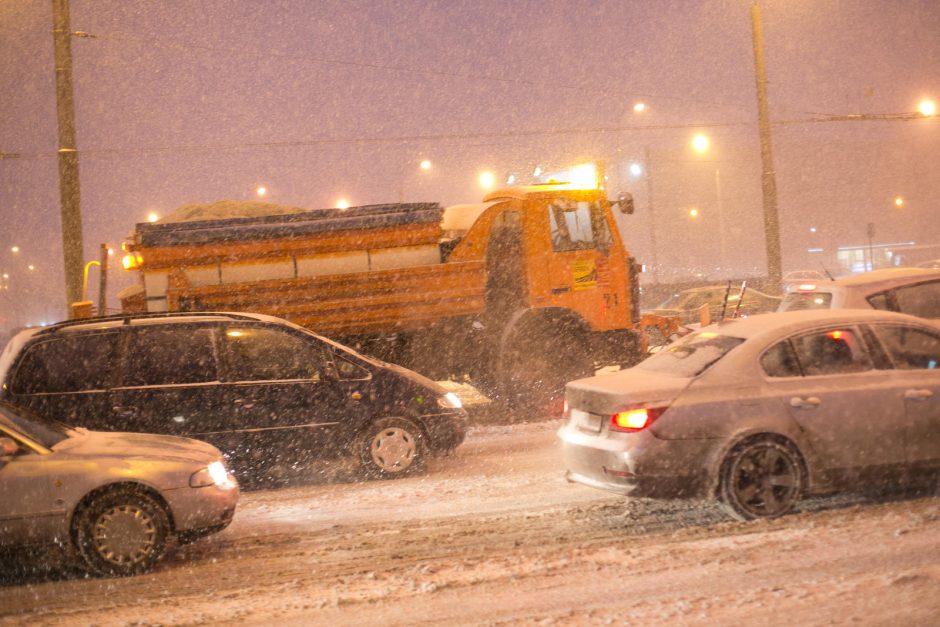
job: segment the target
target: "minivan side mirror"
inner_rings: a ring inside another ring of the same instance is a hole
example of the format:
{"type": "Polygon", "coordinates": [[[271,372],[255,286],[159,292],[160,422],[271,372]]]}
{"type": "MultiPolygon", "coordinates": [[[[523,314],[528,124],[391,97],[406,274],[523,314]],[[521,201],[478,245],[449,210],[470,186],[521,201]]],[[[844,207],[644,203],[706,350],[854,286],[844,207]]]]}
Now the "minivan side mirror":
{"type": "Polygon", "coordinates": [[[0,458],[14,456],[19,450],[19,444],[11,438],[7,437],[0,437],[0,458]]]}

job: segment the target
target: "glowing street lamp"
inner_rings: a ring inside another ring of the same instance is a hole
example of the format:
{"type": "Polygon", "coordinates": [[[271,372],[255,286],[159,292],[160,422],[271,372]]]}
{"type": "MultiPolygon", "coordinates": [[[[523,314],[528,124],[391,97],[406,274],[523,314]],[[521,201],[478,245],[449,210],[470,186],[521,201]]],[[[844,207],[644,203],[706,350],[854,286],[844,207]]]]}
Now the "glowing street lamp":
{"type": "Polygon", "coordinates": [[[147,218],[148,222],[153,223],[157,222],[159,218],[158,214],[156,212],[152,212],[150,213],[149,213],[147,218]]]}
{"type": "Polygon", "coordinates": [[[707,152],[710,146],[710,139],[705,135],[700,133],[695,135],[692,139],[692,148],[697,152],[701,154],[707,152]]]}
{"type": "Polygon", "coordinates": [[[905,203],[905,202],[903,198],[899,196],[894,199],[894,205],[899,208],[903,207],[905,203]]]}
{"type": "Polygon", "coordinates": [[[431,169],[432,165],[430,160],[425,159],[420,162],[419,166],[422,170],[427,171],[431,169]]]}
{"type": "Polygon", "coordinates": [[[485,171],[480,174],[478,180],[480,186],[484,189],[491,189],[495,184],[495,175],[489,171],[485,171]]]}
{"type": "Polygon", "coordinates": [[[693,208],[689,209],[688,213],[689,217],[693,219],[697,218],[700,214],[700,213],[698,209],[693,207],[693,208]]]}
{"type": "Polygon", "coordinates": [[[11,252],[14,253],[18,253],[20,250],[21,249],[17,246],[15,245],[11,247],[11,252]]]}
{"type": "Polygon", "coordinates": [[[262,185],[263,186],[258,186],[256,190],[256,194],[259,198],[263,198],[267,195],[268,191],[266,187],[262,185]]]}
{"type": "Polygon", "coordinates": [[[350,205],[349,201],[343,198],[342,198],[338,200],[336,204],[336,208],[343,210],[348,209],[350,205]]]}
{"type": "Polygon", "coordinates": [[[647,109],[647,105],[643,102],[638,102],[633,105],[633,109],[634,113],[644,113],[647,109]]]}
{"type": "Polygon", "coordinates": [[[640,177],[643,173],[643,168],[641,164],[636,162],[630,164],[629,169],[630,174],[635,177],[640,177]]]}
{"type": "Polygon", "coordinates": [[[936,103],[929,99],[925,99],[920,102],[918,107],[918,111],[922,116],[926,117],[930,117],[936,115],[936,103]]]}

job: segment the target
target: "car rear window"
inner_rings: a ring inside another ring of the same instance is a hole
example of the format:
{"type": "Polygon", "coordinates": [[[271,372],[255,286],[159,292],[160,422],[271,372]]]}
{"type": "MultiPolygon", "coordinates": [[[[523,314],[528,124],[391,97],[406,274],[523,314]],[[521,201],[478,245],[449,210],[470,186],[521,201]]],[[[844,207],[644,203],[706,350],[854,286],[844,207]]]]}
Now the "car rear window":
{"type": "Polygon", "coordinates": [[[779,311],[792,311],[822,309],[829,309],[831,306],[832,294],[824,292],[791,292],[785,296],[780,306],[779,311]]]}
{"type": "Polygon", "coordinates": [[[662,350],[639,364],[637,368],[660,373],[683,377],[693,377],[701,374],[735,347],[744,342],[742,338],[721,335],[705,331],[689,336],[662,350]]]}
{"type": "Polygon", "coordinates": [[[58,393],[107,389],[111,382],[119,336],[115,332],[61,337],[35,343],[29,347],[17,368],[12,383],[12,391],[17,394],[58,393]]]}

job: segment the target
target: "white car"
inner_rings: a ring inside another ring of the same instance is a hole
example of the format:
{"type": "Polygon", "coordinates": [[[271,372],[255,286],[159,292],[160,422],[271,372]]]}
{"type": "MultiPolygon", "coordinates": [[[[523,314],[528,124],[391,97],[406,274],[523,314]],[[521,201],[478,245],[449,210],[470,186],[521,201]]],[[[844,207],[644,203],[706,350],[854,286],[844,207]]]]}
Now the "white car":
{"type": "Polygon", "coordinates": [[[632,368],[613,374],[572,381],[566,386],[566,424],[558,431],[568,480],[627,495],[668,498],[717,498],[739,519],[775,517],[792,510],[803,495],[925,478],[935,483],[940,469],[940,324],[892,312],[836,310],[775,313],[710,326],[685,337],[632,368]]]}
{"type": "Polygon", "coordinates": [[[893,268],[877,270],[832,280],[814,281],[799,284],[786,294],[777,310],[781,312],[811,309],[834,309],[851,308],[874,309],[900,312],[931,319],[940,319],[940,269],[910,268],[893,268]]]}
{"type": "Polygon", "coordinates": [[[238,483],[226,469],[221,452],[207,443],[184,438],[143,434],[98,432],[72,428],[0,401],[0,547],[11,548],[56,544],[70,547],[90,572],[108,575],[129,575],[147,571],[161,556],[172,535],[184,542],[225,529],[233,517],[239,495],[238,483]]]}

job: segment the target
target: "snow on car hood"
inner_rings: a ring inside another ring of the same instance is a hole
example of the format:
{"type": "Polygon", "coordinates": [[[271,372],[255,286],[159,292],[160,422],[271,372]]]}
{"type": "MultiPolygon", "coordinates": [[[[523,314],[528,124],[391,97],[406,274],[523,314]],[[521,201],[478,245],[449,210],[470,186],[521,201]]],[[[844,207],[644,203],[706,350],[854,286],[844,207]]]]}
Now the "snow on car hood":
{"type": "Polygon", "coordinates": [[[141,458],[186,461],[205,464],[221,459],[222,455],[219,450],[210,444],[193,439],[171,436],[133,433],[89,431],[83,429],[75,431],[73,435],[54,446],[53,450],[75,456],[86,456],[121,458],[141,458]]]}
{"type": "Polygon", "coordinates": [[[569,382],[566,387],[566,397],[570,407],[600,414],[613,413],[631,405],[643,403],[670,403],[695,379],[673,376],[632,368],[611,374],[592,377],[569,382]]]}

